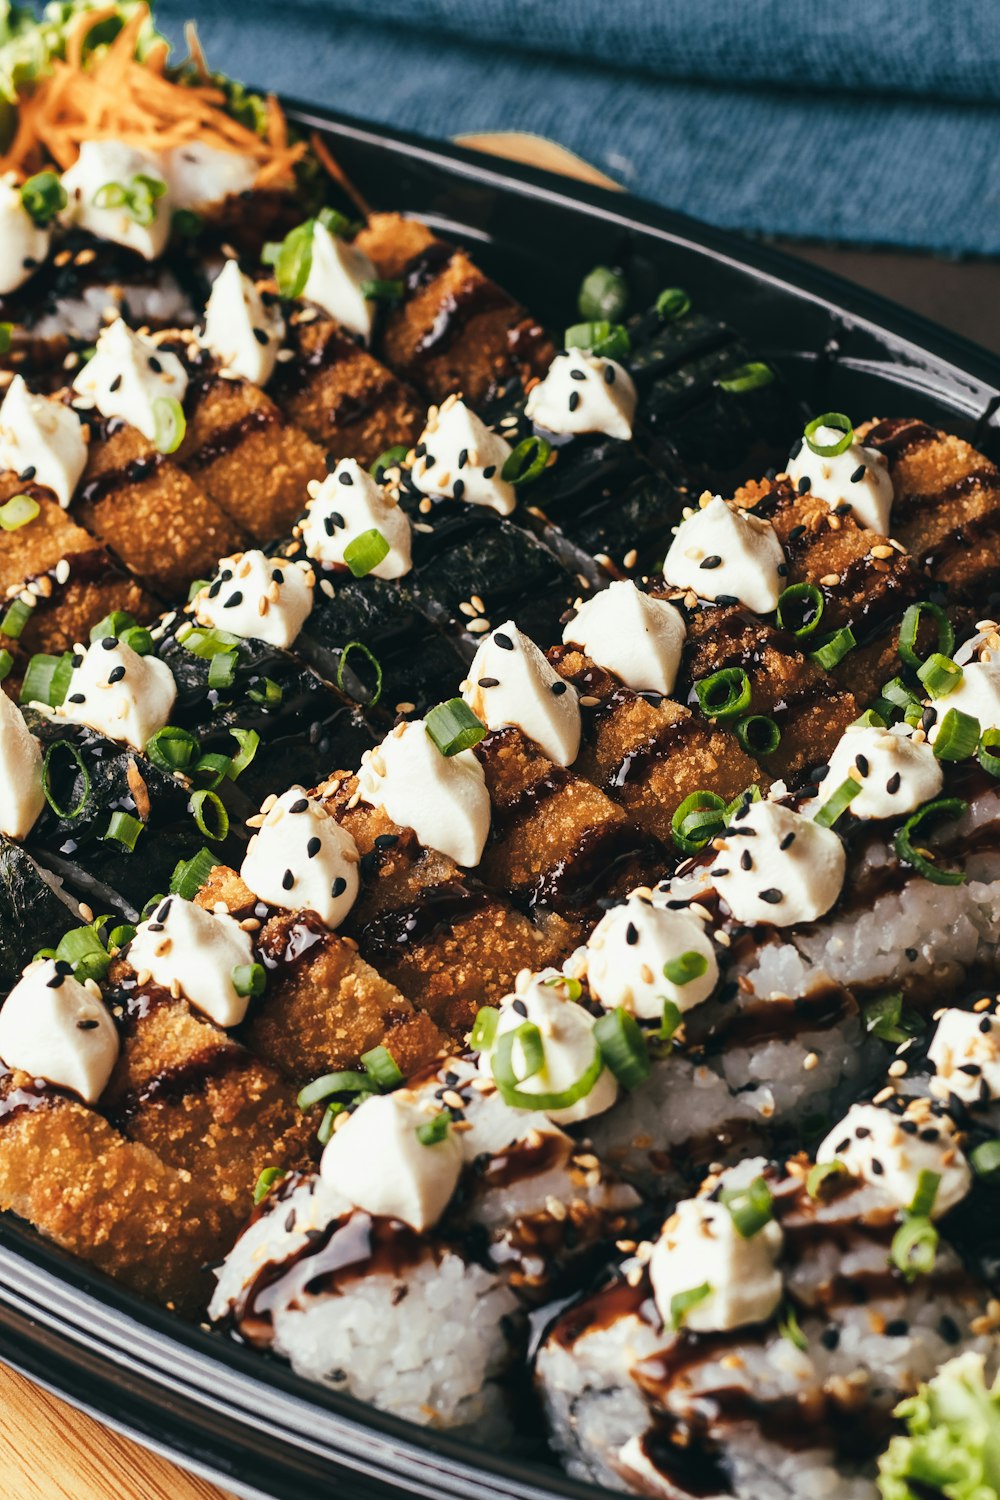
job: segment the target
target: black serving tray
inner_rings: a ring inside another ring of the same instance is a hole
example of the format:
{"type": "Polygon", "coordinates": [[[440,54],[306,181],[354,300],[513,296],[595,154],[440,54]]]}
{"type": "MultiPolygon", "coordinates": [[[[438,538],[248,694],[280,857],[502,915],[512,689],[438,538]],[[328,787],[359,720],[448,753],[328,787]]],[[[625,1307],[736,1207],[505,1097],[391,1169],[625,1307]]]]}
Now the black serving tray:
{"type": "MultiPolygon", "coordinates": [[[[814,411],[834,409],[862,415],[914,415],[960,433],[1000,461],[1000,359],[894,305],[780,253],[635,199],[452,147],[385,131],[325,111],[288,104],[295,123],[325,133],[339,162],[373,207],[408,212],[471,246],[478,261],[556,329],[575,320],[574,293],[583,274],[599,261],[624,267],[640,305],[665,285],[684,286],[697,306],[735,326],[756,353],[778,367],[795,396],[814,411]]],[[[278,1500],[376,1500],[405,1495],[447,1500],[548,1500],[555,1496],[596,1496],[598,1492],[526,1457],[497,1455],[407,1424],[300,1380],[281,1364],[144,1302],[59,1251],[11,1217],[0,1218],[0,1358],[102,1419],[242,1495],[278,1500]]]]}

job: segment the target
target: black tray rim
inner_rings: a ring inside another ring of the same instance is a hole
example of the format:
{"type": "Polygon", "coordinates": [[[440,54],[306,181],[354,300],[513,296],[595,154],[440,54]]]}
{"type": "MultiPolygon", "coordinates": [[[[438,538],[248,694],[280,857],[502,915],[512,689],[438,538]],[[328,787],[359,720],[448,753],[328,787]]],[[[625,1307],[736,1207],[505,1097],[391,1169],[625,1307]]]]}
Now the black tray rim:
{"type": "MultiPolygon", "coordinates": [[[[251,1500],[319,1500],[336,1480],[354,1500],[370,1500],[401,1491],[428,1500],[465,1500],[470,1491],[485,1500],[597,1500],[608,1493],[536,1463],[472,1448],[462,1441],[410,1424],[305,1382],[280,1363],[179,1319],[96,1273],[11,1217],[0,1215],[0,1360],[94,1418],[198,1475],[251,1500]]],[[[419,162],[492,189],[534,197],[572,210],[586,209],[617,228],[638,230],[713,259],[720,267],[751,273],[792,297],[817,303],[839,322],[893,337],[912,361],[909,374],[919,386],[920,355],[941,363],[967,390],[966,413],[978,426],[995,425],[1000,402],[1000,356],[879,295],[763,242],[710,226],[639,197],[410,132],[394,131],[320,106],[282,97],[289,119],[298,129],[315,129],[419,162]]]]}

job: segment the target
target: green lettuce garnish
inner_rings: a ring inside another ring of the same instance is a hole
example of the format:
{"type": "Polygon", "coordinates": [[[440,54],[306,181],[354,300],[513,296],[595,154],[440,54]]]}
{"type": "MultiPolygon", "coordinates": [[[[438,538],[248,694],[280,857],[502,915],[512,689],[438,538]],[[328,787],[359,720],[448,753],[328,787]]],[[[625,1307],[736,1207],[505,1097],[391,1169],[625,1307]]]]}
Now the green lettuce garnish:
{"type": "Polygon", "coordinates": [[[907,1434],[894,1437],[880,1460],[878,1484],[884,1500],[927,1500],[928,1495],[939,1494],[947,1500],[1000,1500],[1000,1375],[990,1389],[985,1384],[985,1356],[970,1351],[946,1363],[931,1381],[897,1407],[896,1415],[906,1423],[907,1434]]]}

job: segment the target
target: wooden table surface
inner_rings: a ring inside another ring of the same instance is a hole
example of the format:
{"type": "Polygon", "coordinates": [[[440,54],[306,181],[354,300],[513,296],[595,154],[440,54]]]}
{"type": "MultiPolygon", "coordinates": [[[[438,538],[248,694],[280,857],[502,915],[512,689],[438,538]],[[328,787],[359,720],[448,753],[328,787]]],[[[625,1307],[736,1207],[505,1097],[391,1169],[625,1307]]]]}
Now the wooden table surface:
{"type": "MultiPolygon", "coordinates": [[[[0,1493],[21,1500],[233,1500],[223,1492],[109,1430],[0,1365],[0,1493]]],[[[992,347],[1000,345],[1000,297],[982,298],[987,281],[995,294],[999,277],[996,266],[977,263],[944,267],[930,258],[882,256],[865,252],[816,249],[797,252],[908,303],[992,347]],[[946,269],[950,298],[941,306],[942,276],[946,269]]],[[[601,184],[615,186],[593,167],[551,142],[520,134],[463,137],[462,144],[601,184]]]]}

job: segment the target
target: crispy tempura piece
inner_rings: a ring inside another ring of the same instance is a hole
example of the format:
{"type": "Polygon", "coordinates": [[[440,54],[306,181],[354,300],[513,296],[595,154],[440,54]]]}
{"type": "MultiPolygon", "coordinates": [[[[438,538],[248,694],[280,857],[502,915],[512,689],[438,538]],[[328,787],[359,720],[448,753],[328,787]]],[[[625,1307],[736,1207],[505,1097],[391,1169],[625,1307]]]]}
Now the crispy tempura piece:
{"type": "Polygon", "coordinates": [[[162,1160],[187,1169],[211,1195],[233,1232],[248,1212],[249,1197],[260,1171],[267,1165],[292,1168],[307,1159],[310,1125],[295,1107],[295,1088],[216,1026],[196,1014],[185,1001],[148,982],[142,985],[128,963],[118,960],[109,974],[111,1004],[123,1006],[123,1044],[119,1061],[101,1102],[125,1135],[148,1146],[162,1160]]]}
{"type": "Polygon", "coordinates": [[[423,426],[425,406],[416,393],[350,337],[334,321],[313,308],[305,308],[290,316],[286,346],[292,357],[278,360],[268,391],[291,419],[319,443],[332,461],[351,456],[367,467],[386,450],[398,445],[413,446],[423,426]]]}
{"type": "Polygon", "coordinates": [[[240,919],[263,914],[264,922],[255,942],[269,976],[267,990],[242,1030],[248,1048],[298,1082],[332,1069],[357,1067],[362,1053],[380,1044],[387,1047],[405,1074],[434,1057],[444,1040],[428,1014],[416,1010],[397,989],[360,958],[355,941],[326,930],[312,912],[267,913],[233,870],[217,865],[196,900],[208,909],[225,909],[240,919]]]}
{"type": "Polygon", "coordinates": [[[550,907],[584,927],[594,915],[596,899],[628,889],[659,869],[659,862],[620,807],[585,778],[550,762],[519,729],[509,727],[489,733],[475,749],[484,770],[493,808],[492,832],[477,872],[486,884],[532,904],[550,907]]]}
{"type": "Polygon", "coordinates": [[[73,508],[78,519],[106,543],[143,582],[163,596],[184,595],[193,578],[213,576],[219,558],[246,547],[246,533],[176,464],[157,451],[137,430],[116,420],[109,423],[93,419],[88,464],[73,508]]]}
{"type": "Polygon", "coordinates": [[[537,924],[442,853],[421,845],[413,831],[394,824],[382,810],[363,803],[350,807],[358,783],[354,777],[339,781],[326,800],[330,810],[354,838],[362,854],[363,890],[345,926],[357,939],[362,953],[454,1039],[465,1035],[481,1005],[497,1003],[513,989],[517,971],[526,966],[537,969],[562,960],[573,947],[574,929],[554,915],[537,924]]]}
{"type": "Polygon", "coordinates": [[[166,1164],[144,1145],[125,1139],[102,1115],[65,1095],[37,1086],[26,1074],[14,1072],[0,1080],[0,1209],[18,1214],[55,1243],[137,1291],[191,1315],[202,1311],[212,1286],[205,1265],[225,1253],[229,1241],[211,1193],[187,1171],[166,1164]]]}
{"type": "Polygon", "coordinates": [[[309,481],[322,479],[327,471],[324,453],[302,430],[290,424],[268,395],[250,382],[213,372],[198,376],[192,383],[186,403],[188,429],[175,459],[234,522],[244,527],[257,542],[270,542],[289,530],[304,508],[309,481]]]}
{"type": "Polygon", "coordinates": [[[373,214],[354,242],[375,262],[379,277],[404,282],[404,302],[387,314],[380,344],[387,364],[437,402],[457,391],[473,404],[480,402],[496,387],[517,374],[526,379],[544,372],[556,351],[547,336],[511,296],[481,273],[463,250],[439,241],[426,226],[393,213],[373,214]]]}
{"type": "Polygon", "coordinates": [[[585,742],[573,769],[593,782],[624,808],[632,825],[668,848],[672,845],[671,819],[679,804],[694,791],[711,790],[728,802],[754,782],[764,791],[771,779],[728,733],[712,727],[686,707],[668,698],[657,701],[634,692],[570,644],[550,649],[548,659],[564,679],[573,683],[580,693],[585,742]]]}
{"type": "Polygon", "coordinates": [[[860,440],[886,454],[895,489],[892,517],[893,532],[937,584],[945,585],[951,594],[970,598],[992,590],[1000,561],[1000,471],[964,439],[934,429],[913,417],[872,422],[857,430],[860,440]]]}
{"type": "Polygon", "coordinates": [[[23,592],[33,597],[35,607],[18,640],[27,654],[39,651],[59,654],[87,636],[90,627],[113,610],[122,610],[142,620],[154,614],[156,605],[135,579],[131,578],[98,540],[75,522],[46,489],[32,482],[22,482],[12,473],[0,473],[0,505],[15,495],[26,494],[36,501],[40,512],[31,522],[12,531],[0,531],[0,597],[9,599],[23,592]]]}

